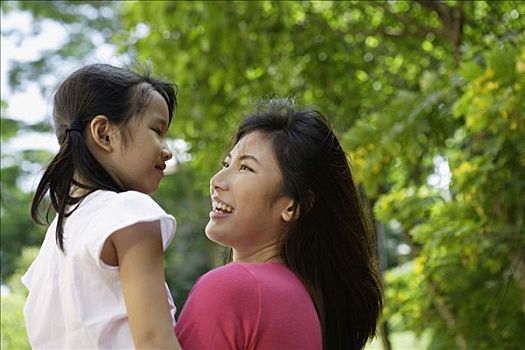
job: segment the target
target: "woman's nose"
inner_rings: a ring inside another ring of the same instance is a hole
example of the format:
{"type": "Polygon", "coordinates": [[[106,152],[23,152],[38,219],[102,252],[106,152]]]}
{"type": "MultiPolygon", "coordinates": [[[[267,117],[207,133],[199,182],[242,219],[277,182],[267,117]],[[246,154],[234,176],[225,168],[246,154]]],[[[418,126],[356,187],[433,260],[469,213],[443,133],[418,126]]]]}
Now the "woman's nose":
{"type": "Polygon", "coordinates": [[[224,172],[225,169],[221,169],[211,178],[210,183],[210,191],[212,194],[214,190],[227,190],[228,188],[227,178],[225,173],[224,172]]]}

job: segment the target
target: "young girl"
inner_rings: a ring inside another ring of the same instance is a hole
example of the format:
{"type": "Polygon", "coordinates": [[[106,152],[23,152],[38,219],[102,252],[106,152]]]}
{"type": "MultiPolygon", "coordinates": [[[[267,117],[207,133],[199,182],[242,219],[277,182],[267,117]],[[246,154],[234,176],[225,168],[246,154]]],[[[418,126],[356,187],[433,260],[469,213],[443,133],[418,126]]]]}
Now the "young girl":
{"type": "Polygon", "coordinates": [[[172,156],[165,140],[176,103],[174,84],[105,64],[93,64],[77,70],[58,87],[54,99],[53,117],[60,150],[48,166],[37,188],[32,205],[32,218],[40,223],[39,210],[47,193],[56,215],[48,229],[39,254],[22,279],[29,291],[24,311],[28,336],[32,347],[61,349],[82,348],[180,348],[173,332],[175,306],[164,279],[163,252],[170,243],[176,228],[175,219],[158,206],[148,195],[157,189],[168,161],[172,156]]]}
{"type": "Polygon", "coordinates": [[[345,154],[332,130],[320,112],[312,109],[297,110],[289,100],[269,100],[255,113],[242,122],[235,137],[235,146],[224,161],[223,168],[210,180],[212,208],[205,234],[213,241],[231,248],[231,263],[211,271],[199,279],[189,295],[176,327],[177,336],[185,350],[226,349],[330,349],[355,350],[363,348],[368,338],[373,336],[382,305],[381,288],[374,258],[373,242],[345,154]]]}

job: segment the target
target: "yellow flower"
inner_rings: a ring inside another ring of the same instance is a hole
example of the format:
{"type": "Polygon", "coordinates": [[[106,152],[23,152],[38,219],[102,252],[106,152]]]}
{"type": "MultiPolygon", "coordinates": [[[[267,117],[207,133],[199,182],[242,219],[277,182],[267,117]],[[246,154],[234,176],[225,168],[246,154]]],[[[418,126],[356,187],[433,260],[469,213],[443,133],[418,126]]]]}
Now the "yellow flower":
{"type": "Polygon", "coordinates": [[[518,73],[522,73],[525,72],[525,61],[519,60],[516,63],[516,70],[518,73]]]}
{"type": "Polygon", "coordinates": [[[500,86],[499,85],[498,83],[493,81],[489,81],[488,83],[487,81],[486,87],[487,91],[491,91],[496,89],[500,86]]]}
{"type": "Polygon", "coordinates": [[[414,272],[419,275],[423,273],[424,269],[425,260],[423,256],[419,256],[419,257],[415,259],[414,264],[414,272]]]}

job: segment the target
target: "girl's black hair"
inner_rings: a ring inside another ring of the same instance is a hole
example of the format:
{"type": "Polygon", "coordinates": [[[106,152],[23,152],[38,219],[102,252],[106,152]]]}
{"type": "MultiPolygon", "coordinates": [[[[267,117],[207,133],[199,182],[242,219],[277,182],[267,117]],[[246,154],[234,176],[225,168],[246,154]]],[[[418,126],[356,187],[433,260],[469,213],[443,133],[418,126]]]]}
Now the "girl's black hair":
{"type": "Polygon", "coordinates": [[[252,131],[261,131],[267,134],[283,176],[282,193],[296,200],[295,218],[283,239],[279,257],[304,283],[315,304],[322,328],[323,348],[332,350],[339,349],[350,350],[363,348],[369,338],[375,334],[377,321],[382,309],[382,287],[378,273],[374,239],[353,180],[347,157],[328,122],[320,112],[314,109],[296,110],[293,102],[287,99],[273,99],[262,102],[256,111],[241,123],[235,138],[235,144],[252,131]]]}
{"type": "Polygon", "coordinates": [[[105,64],[92,64],[79,69],[74,72],[59,85],[54,96],[53,118],[56,135],[59,142],[60,149],[45,170],[36,190],[31,207],[32,218],[37,223],[42,223],[39,210],[45,196],[49,190],[50,202],[46,215],[46,220],[49,225],[50,212],[51,206],[58,215],[56,230],[56,242],[60,249],[64,251],[63,225],[65,219],[70,213],[66,212],[68,206],[78,203],[84,197],[71,197],[72,185],[86,189],[90,192],[101,189],[119,192],[124,191],[93,156],[87,147],[84,137],[85,128],[96,115],[104,115],[111,122],[120,126],[123,131],[134,117],[139,117],[141,112],[148,104],[153,92],[158,92],[167,103],[170,123],[176,104],[176,86],[169,82],[149,76],[149,73],[140,74],[129,69],[121,68],[105,64]],[[81,184],[76,179],[83,179],[81,184]]]}

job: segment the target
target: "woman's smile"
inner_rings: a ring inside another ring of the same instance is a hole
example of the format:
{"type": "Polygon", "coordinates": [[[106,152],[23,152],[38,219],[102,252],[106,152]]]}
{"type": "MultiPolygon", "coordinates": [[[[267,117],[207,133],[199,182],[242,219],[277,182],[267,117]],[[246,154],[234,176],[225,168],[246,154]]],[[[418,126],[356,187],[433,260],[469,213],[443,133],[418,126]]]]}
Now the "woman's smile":
{"type": "Polygon", "coordinates": [[[217,218],[222,218],[226,217],[234,212],[234,208],[228,204],[222,201],[215,197],[216,198],[212,198],[212,210],[210,213],[210,219],[217,218]]]}

